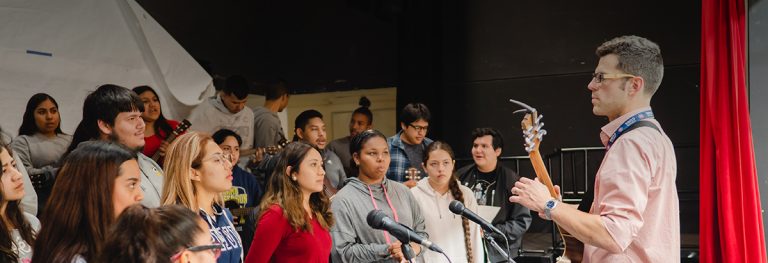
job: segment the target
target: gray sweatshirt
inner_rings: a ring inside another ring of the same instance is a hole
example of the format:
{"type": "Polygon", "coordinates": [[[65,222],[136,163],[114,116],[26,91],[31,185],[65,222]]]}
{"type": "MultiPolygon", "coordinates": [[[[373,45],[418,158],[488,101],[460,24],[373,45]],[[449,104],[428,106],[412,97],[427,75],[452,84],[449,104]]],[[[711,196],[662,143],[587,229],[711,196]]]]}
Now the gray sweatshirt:
{"type": "Polygon", "coordinates": [[[350,137],[346,135],[345,137],[334,140],[330,142],[326,148],[334,152],[338,156],[341,161],[346,175],[351,177],[352,173],[351,166],[352,161],[352,157],[350,153],[350,137]]]}
{"type": "Polygon", "coordinates": [[[69,146],[72,140],[72,136],[65,134],[57,134],[54,138],[49,138],[39,133],[30,136],[26,135],[22,135],[15,138],[11,144],[13,150],[21,159],[29,175],[35,175],[47,173],[52,173],[54,176],[58,169],[58,162],[69,146]]]}
{"type": "Polygon", "coordinates": [[[192,110],[188,118],[191,124],[190,130],[203,132],[212,134],[221,129],[228,129],[233,131],[242,137],[242,143],[241,148],[246,149],[252,149],[254,132],[253,131],[253,111],[247,106],[237,113],[230,113],[221,100],[221,96],[217,95],[209,98],[201,103],[192,110]]]}
{"type": "Polygon", "coordinates": [[[253,147],[266,147],[278,145],[280,141],[286,139],[278,114],[264,107],[257,107],[253,109],[254,122],[254,138],[253,147]]]}
{"type": "MultiPolygon", "coordinates": [[[[372,197],[375,201],[375,206],[394,220],[393,212],[388,203],[384,193],[385,188],[393,207],[397,210],[398,222],[409,227],[422,236],[428,237],[425,228],[425,221],[420,207],[410,190],[402,184],[386,179],[380,184],[368,185],[356,178],[348,178],[345,187],[339,191],[332,201],[331,207],[335,217],[336,221],[330,232],[333,240],[332,261],[336,263],[347,262],[394,262],[388,251],[388,246],[385,235],[389,235],[384,231],[371,228],[367,223],[366,218],[369,212],[375,209],[372,197]]],[[[398,240],[394,237],[389,236],[392,243],[398,240]]]]}
{"type": "Polygon", "coordinates": [[[343,184],[347,177],[343,168],[341,161],[337,155],[333,152],[327,149],[321,150],[324,163],[325,176],[329,178],[330,183],[337,189],[341,189],[344,184],[343,184]]]}

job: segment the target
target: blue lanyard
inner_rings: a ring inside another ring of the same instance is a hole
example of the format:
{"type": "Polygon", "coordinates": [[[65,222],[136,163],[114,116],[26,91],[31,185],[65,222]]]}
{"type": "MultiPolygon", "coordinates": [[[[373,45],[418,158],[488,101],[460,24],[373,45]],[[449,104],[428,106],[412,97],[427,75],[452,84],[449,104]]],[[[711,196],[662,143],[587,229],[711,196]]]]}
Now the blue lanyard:
{"type": "Polygon", "coordinates": [[[606,149],[609,149],[616,140],[629,128],[636,123],[640,121],[645,119],[654,118],[654,114],[651,110],[647,110],[636,114],[631,117],[620,126],[613,134],[608,141],[606,149]]]}

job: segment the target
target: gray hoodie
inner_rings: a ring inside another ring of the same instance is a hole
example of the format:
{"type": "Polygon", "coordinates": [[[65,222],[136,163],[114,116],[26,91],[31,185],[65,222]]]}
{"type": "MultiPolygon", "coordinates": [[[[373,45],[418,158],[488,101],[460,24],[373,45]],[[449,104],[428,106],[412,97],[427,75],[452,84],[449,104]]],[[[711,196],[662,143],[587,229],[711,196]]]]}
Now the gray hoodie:
{"type": "MultiPolygon", "coordinates": [[[[377,207],[394,220],[393,212],[388,203],[384,193],[384,188],[398,216],[398,222],[409,227],[422,236],[427,237],[424,219],[421,208],[409,189],[402,184],[386,179],[381,184],[367,185],[355,177],[347,179],[345,187],[340,190],[334,198],[331,205],[336,221],[330,232],[333,240],[332,261],[336,263],[347,262],[394,262],[388,251],[388,245],[385,236],[385,231],[373,229],[367,223],[366,218],[369,212],[375,209],[372,197],[377,207]]],[[[397,241],[396,237],[390,236],[391,243],[397,241]]]]}

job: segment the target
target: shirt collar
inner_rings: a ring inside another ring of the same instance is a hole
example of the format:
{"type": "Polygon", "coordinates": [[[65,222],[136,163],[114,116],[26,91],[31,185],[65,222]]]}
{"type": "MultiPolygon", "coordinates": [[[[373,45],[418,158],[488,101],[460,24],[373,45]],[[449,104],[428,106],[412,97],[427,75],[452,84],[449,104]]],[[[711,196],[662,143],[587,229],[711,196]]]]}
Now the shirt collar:
{"type": "Polygon", "coordinates": [[[401,130],[396,134],[396,138],[393,142],[393,146],[398,147],[396,148],[404,149],[405,147],[404,143],[401,138],[403,131],[401,130]]]}
{"type": "Polygon", "coordinates": [[[626,121],[633,116],[641,112],[651,110],[651,106],[646,106],[648,107],[643,107],[627,113],[612,121],[607,124],[601,128],[600,139],[604,146],[607,146],[608,142],[615,131],[626,121]]]}

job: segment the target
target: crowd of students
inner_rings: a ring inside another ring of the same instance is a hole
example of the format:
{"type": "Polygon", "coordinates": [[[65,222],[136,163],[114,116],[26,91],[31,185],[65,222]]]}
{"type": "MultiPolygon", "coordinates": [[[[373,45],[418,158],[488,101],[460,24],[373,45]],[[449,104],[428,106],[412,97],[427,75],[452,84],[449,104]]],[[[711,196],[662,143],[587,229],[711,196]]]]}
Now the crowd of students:
{"type": "MultiPolygon", "coordinates": [[[[322,113],[309,108],[296,117],[293,142],[287,143],[276,113],[286,108],[289,97],[284,81],[276,81],[267,87],[265,106],[252,110],[246,106],[249,85],[243,77],[229,77],[224,88],[190,113],[191,130],[178,133],[179,122],[164,118],[158,94],[148,85],[129,89],[108,83],[99,87],[84,99],[82,118],[72,136],[61,131],[57,100],[46,94],[35,94],[28,102],[17,137],[0,139],[1,193],[0,206],[0,262],[340,262],[402,262],[412,250],[416,262],[445,262],[446,258],[413,242],[404,244],[386,231],[374,229],[365,218],[376,209],[399,224],[444,247],[451,262],[503,262],[508,259],[481,239],[483,232],[478,225],[450,212],[447,205],[456,200],[475,212],[481,205],[500,207],[490,222],[500,233],[486,233],[511,257],[517,257],[523,235],[531,224],[531,212],[562,222],[584,240],[593,241],[586,251],[612,258],[618,253],[634,253],[631,247],[618,252],[603,231],[585,231],[563,213],[595,220],[592,216],[569,207],[553,210],[558,201],[548,196],[541,183],[521,177],[500,162],[504,141],[500,132],[492,128],[476,128],[472,134],[472,164],[456,169],[453,148],[445,141],[433,141],[427,137],[431,115],[427,105],[412,102],[403,108],[399,117],[400,132],[389,138],[373,128],[372,104],[364,97],[350,119],[349,134],[328,143],[322,113]],[[602,235],[603,239],[590,239],[588,235],[602,235]],[[244,150],[252,150],[253,154],[240,154],[244,150]]],[[[596,112],[616,119],[623,114],[619,108],[599,108],[593,96],[610,97],[599,92],[602,84],[618,78],[639,78],[633,75],[596,74],[590,82],[596,112]]],[[[623,48],[641,43],[641,49],[655,46],[631,37],[617,40],[623,48]]],[[[633,244],[634,232],[621,233],[622,245],[633,244]]],[[[615,60],[616,53],[602,54],[599,69],[606,69],[604,58],[615,60]]],[[[601,205],[615,201],[601,192],[601,205]]],[[[648,204],[666,208],[666,202],[655,201],[648,204]]],[[[659,145],[671,146],[662,134],[659,145]]],[[[663,174],[671,183],[674,187],[674,175],[663,174]]],[[[631,109],[649,111],[650,106],[631,109]]],[[[614,218],[615,225],[627,220],[614,218]]],[[[646,129],[649,137],[659,135],[646,129]]],[[[636,99],[650,102],[650,96],[636,99]]],[[[602,207],[592,206],[596,214],[602,207]]],[[[616,226],[611,231],[624,231],[616,226]]]]}

